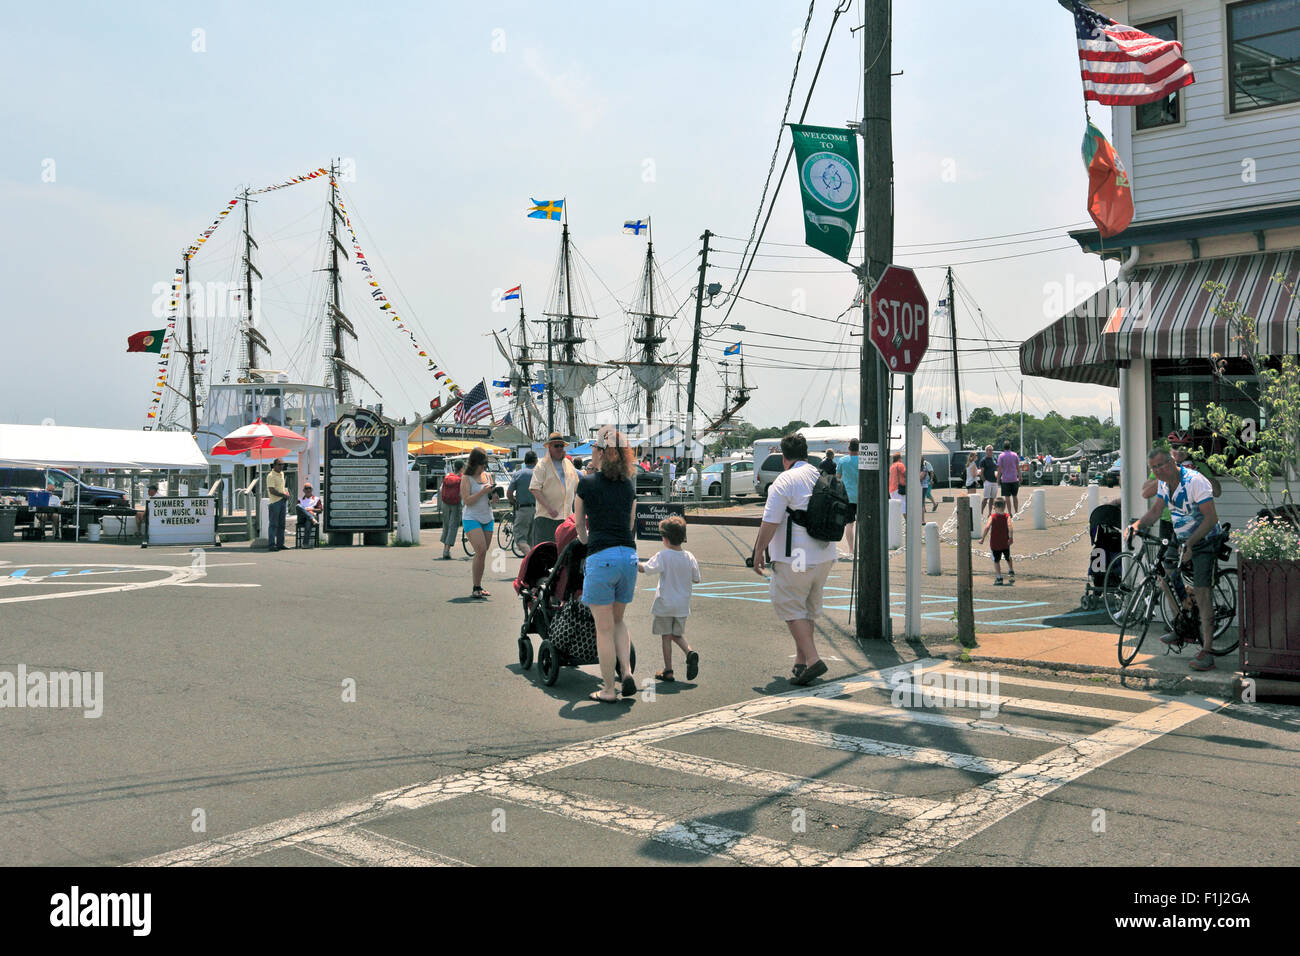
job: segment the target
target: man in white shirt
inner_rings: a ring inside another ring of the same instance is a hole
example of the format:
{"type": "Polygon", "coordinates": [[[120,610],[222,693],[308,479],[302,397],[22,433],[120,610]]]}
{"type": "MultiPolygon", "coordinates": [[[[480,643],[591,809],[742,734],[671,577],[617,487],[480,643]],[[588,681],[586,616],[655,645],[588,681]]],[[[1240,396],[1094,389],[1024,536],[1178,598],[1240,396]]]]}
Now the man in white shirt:
{"type": "Polygon", "coordinates": [[[771,557],[772,572],[770,594],[774,610],[787,625],[797,649],[791,684],[805,685],[826,672],[827,666],[820,658],[814,642],[814,617],[822,611],[824,585],[836,557],[835,543],[812,538],[802,526],[792,521],[788,512],[806,510],[821,471],[807,461],[807,442],[803,435],[797,433],[783,437],[781,444],[784,472],[771,483],[753,558],[754,571],[761,575],[766,562],[765,553],[770,543],[776,542],[775,552],[771,557]]]}

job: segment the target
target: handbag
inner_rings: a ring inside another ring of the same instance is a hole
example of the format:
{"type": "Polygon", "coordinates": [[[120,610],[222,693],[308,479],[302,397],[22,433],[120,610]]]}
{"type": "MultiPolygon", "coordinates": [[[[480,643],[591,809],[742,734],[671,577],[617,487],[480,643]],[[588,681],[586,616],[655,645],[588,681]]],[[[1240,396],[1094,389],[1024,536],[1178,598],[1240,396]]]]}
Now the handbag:
{"type": "Polygon", "coordinates": [[[589,608],[575,596],[571,596],[557,611],[548,628],[548,640],[559,650],[580,663],[593,663],[598,659],[596,641],[596,624],[589,608]]]}

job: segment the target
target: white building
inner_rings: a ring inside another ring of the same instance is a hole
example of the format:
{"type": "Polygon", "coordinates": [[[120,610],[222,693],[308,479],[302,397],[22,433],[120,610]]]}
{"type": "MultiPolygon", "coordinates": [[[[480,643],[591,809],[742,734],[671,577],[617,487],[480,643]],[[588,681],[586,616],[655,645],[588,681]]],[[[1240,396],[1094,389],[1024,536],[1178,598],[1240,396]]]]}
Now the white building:
{"type": "MultiPolygon", "coordinates": [[[[1121,263],[1117,281],[1021,345],[1021,368],[1026,374],[1119,387],[1121,412],[1122,495],[1125,520],[1145,509],[1138,492],[1147,475],[1146,449],[1173,431],[1190,429],[1197,411],[1214,401],[1250,418],[1256,410],[1226,382],[1212,375],[1211,355],[1227,356],[1229,378],[1248,378],[1248,369],[1226,323],[1214,315],[1215,297],[1203,287],[1207,281],[1226,284],[1225,297],[1259,320],[1262,347],[1274,355],[1300,355],[1300,300],[1271,278],[1280,272],[1295,291],[1300,289],[1300,0],[1129,0],[1089,4],[1105,15],[1158,36],[1181,40],[1197,81],[1155,104],[1114,108],[1111,141],[1127,165],[1132,181],[1136,215],[1124,233],[1102,240],[1096,229],[1071,233],[1083,249],[1121,263]]],[[[1218,514],[1239,529],[1260,506],[1237,482],[1225,481],[1218,514]]],[[[1209,435],[1192,433],[1195,443],[1209,447],[1209,435]]]]}

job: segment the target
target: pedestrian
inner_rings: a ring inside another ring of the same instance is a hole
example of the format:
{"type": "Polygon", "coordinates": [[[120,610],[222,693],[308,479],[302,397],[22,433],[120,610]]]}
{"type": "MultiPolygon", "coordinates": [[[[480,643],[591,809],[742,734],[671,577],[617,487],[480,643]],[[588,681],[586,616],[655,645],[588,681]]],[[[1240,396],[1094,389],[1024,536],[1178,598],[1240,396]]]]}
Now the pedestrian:
{"type": "Polygon", "coordinates": [[[990,444],[986,446],[984,455],[980,462],[980,467],[983,480],[983,499],[981,505],[981,515],[986,513],[992,514],[993,500],[997,497],[998,485],[997,464],[993,454],[993,446],[990,444]]]}
{"type": "Polygon", "coordinates": [[[969,452],[966,463],[966,474],[965,487],[969,494],[973,494],[980,491],[980,474],[978,462],[978,456],[976,452],[969,452]]]}
{"type": "Polygon", "coordinates": [[[925,502],[928,500],[931,506],[931,511],[937,511],[937,504],[934,499],[932,493],[932,488],[934,477],[934,471],[927,459],[923,459],[921,465],[920,484],[923,496],[921,504],[923,514],[925,509],[925,502]]]}
{"type": "Polygon", "coordinates": [[[439,505],[442,523],[441,540],[444,546],[442,560],[451,560],[451,548],[455,545],[461,530],[463,507],[461,493],[462,474],[465,463],[460,459],[453,463],[451,472],[445,476],[438,491],[439,505]]]}
{"type": "Polygon", "coordinates": [[[587,459],[580,469],[583,475],[591,475],[596,473],[596,467],[594,463],[594,456],[587,459]]]}
{"type": "Polygon", "coordinates": [[[654,675],[658,681],[671,682],[675,680],[672,664],[672,648],[675,643],[686,655],[686,680],[694,680],[698,673],[699,655],[684,638],[686,619],[689,615],[692,585],[701,581],[698,562],[692,553],[683,549],[687,534],[685,518],[673,514],[658,524],[664,548],[649,560],[638,565],[639,572],[660,575],[652,608],[652,634],[660,634],[665,668],[654,675]]]}
{"type": "Polygon", "coordinates": [[[998,468],[1001,496],[1007,500],[1010,505],[1012,515],[1019,512],[1018,492],[1020,485],[1020,478],[1021,462],[1020,457],[1016,452],[1011,450],[1011,440],[1004,440],[1003,450],[998,457],[998,468]]]}
{"type": "Polygon", "coordinates": [[[270,498],[268,547],[269,551],[284,550],[287,503],[289,497],[284,476],[284,465],[282,459],[277,458],[273,461],[267,481],[268,494],[270,498]]]}
{"type": "Polygon", "coordinates": [[[491,595],[481,585],[488,548],[491,543],[494,526],[492,507],[492,497],[496,489],[494,476],[487,467],[487,455],[484,449],[477,447],[471,451],[463,479],[462,490],[463,510],[462,525],[473,550],[472,567],[472,598],[485,599],[491,595]]]}
{"type": "Polygon", "coordinates": [[[533,472],[530,488],[536,500],[536,511],[534,520],[532,544],[554,540],[555,532],[567,517],[573,513],[573,501],[580,475],[573,462],[566,457],[565,450],[567,443],[559,432],[551,432],[547,440],[547,456],[539,461],[533,472]]]}
{"type": "Polygon", "coordinates": [[[623,615],[635,592],[638,564],[633,533],[636,492],[632,473],[633,453],[627,439],[612,426],[602,426],[593,444],[593,457],[598,461],[598,473],[580,477],[573,504],[578,540],[587,545],[582,602],[589,607],[596,625],[598,654],[603,684],[601,690],[590,695],[588,699],[610,704],[637,692],[630,659],[631,637],[623,615]],[[622,675],[621,687],[616,682],[616,661],[622,675]]]}
{"type": "Polygon", "coordinates": [[[536,509],[536,500],[530,487],[535,467],[538,459],[534,451],[530,450],[525,454],[523,465],[514,475],[508,487],[506,495],[507,499],[514,509],[513,533],[516,539],[526,542],[531,546],[532,532],[536,509]]]}
{"type": "Polygon", "coordinates": [[[1015,584],[1015,573],[1010,552],[1010,548],[1014,540],[1011,525],[1011,518],[1007,513],[1007,503],[1005,497],[997,497],[993,503],[993,507],[987,520],[979,543],[982,544],[987,536],[990,540],[991,556],[994,564],[995,574],[994,584],[1000,586],[1004,584],[999,558],[1005,557],[1008,567],[1008,584],[1015,584]]]}
{"type": "Polygon", "coordinates": [[[898,452],[894,452],[891,457],[891,464],[889,470],[889,495],[891,499],[902,501],[902,514],[906,515],[906,467],[902,460],[902,455],[898,452]]]}
{"type": "Polygon", "coordinates": [[[837,467],[833,448],[826,448],[823,461],[820,464],[820,469],[824,474],[833,475],[837,473],[837,467]]]}
{"type": "MultiPolygon", "coordinates": [[[[859,483],[858,468],[859,440],[855,438],[849,441],[848,453],[836,460],[836,472],[843,482],[850,501],[856,509],[858,502],[859,483]]],[[[856,520],[847,523],[845,531],[845,540],[849,546],[849,552],[838,551],[838,557],[842,560],[850,560],[856,553],[856,520]]]]}
{"type": "Polygon", "coordinates": [[[801,524],[792,521],[791,511],[806,511],[820,475],[818,468],[807,461],[807,441],[801,433],[785,435],[781,441],[783,471],[770,486],[752,561],[755,572],[761,575],[766,563],[765,554],[774,537],[779,543],[771,560],[770,598],[777,615],[786,623],[795,645],[795,662],[790,683],[804,686],[828,671],[814,644],[814,618],[822,611],[824,586],[836,556],[835,543],[812,538],[801,524]]]}
{"type": "MultiPolygon", "coordinates": [[[[142,535],[142,526],[147,529],[147,501],[141,503],[146,507],[135,509],[136,535],[142,535]]],[[[147,490],[147,497],[152,498],[157,496],[159,492],[159,487],[157,483],[149,483],[147,490]]]]}

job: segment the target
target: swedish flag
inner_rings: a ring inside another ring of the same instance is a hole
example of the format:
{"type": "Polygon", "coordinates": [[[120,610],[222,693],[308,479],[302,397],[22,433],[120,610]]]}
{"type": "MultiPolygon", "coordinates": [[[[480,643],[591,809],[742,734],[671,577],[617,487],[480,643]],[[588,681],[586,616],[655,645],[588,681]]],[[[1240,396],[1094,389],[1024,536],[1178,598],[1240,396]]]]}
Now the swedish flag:
{"type": "Polygon", "coordinates": [[[530,197],[533,206],[527,213],[528,218],[560,220],[565,200],[560,200],[541,202],[530,197]]]}

